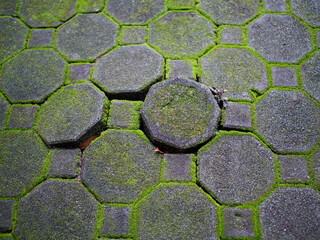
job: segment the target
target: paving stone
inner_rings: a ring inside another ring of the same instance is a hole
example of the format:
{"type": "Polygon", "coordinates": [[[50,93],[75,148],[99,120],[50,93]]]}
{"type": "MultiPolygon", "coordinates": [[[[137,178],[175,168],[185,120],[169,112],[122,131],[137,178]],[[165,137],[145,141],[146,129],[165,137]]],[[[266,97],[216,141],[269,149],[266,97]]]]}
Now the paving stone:
{"type": "Polygon", "coordinates": [[[123,23],[145,23],[152,18],[156,16],[165,10],[164,0],[128,0],[108,0],[107,12],[114,16],[116,19],[123,23]]]}
{"type": "Polygon", "coordinates": [[[286,188],[281,187],[274,192],[267,200],[260,205],[260,219],[262,227],[262,239],[281,239],[285,240],[294,239],[304,239],[309,240],[318,239],[320,235],[320,197],[317,192],[310,188],[296,188],[292,187],[286,188]]]}
{"type": "Polygon", "coordinates": [[[84,187],[80,182],[76,181],[48,180],[37,187],[29,194],[21,200],[19,213],[14,233],[22,239],[93,239],[96,225],[96,218],[98,206],[97,202],[84,187]]]}
{"type": "Polygon", "coordinates": [[[137,211],[138,215],[138,234],[141,240],[150,239],[200,239],[211,240],[218,239],[216,231],[217,225],[216,207],[203,194],[195,185],[189,185],[163,184],[139,203],[137,211]]]}
{"type": "Polygon", "coordinates": [[[320,80],[319,82],[320,76],[320,54],[318,51],[316,54],[305,63],[302,65],[301,70],[301,75],[303,83],[303,88],[313,97],[318,101],[320,102],[320,80]]]}
{"type": "Polygon", "coordinates": [[[124,207],[108,206],[104,206],[104,217],[105,219],[102,226],[101,233],[104,234],[125,235],[129,234],[130,228],[129,224],[129,220],[131,212],[131,207],[124,207]]]}
{"type": "Polygon", "coordinates": [[[102,10],[104,6],[104,0],[78,0],[77,3],[77,11],[80,12],[84,12],[88,13],[97,12],[102,10]]]}
{"type": "Polygon", "coordinates": [[[152,49],[144,45],[139,45],[135,46],[123,46],[112,52],[106,55],[97,62],[97,66],[95,72],[94,77],[105,89],[108,93],[117,97],[121,96],[126,98],[131,97],[139,97],[139,94],[143,93],[148,86],[162,78],[163,72],[163,57],[158,53],[152,49]]]}
{"type": "Polygon", "coordinates": [[[224,126],[225,128],[236,129],[248,128],[252,128],[251,110],[251,106],[250,105],[228,102],[228,104],[225,111],[226,111],[225,121],[224,126]]]}
{"type": "Polygon", "coordinates": [[[79,15],[61,26],[58,31],[56,46],[59,51],[68,58],[72,60],[87,59],[92,59],[105,52],[114,46],[116,42],[117,25],[102,14],[85,14],[83,15],[79,15]]]}
{"type": "Polygon", "coordinates": [[[222,95],[233,99],[239,99],[252,100],[253,98],[248,91],[252,88],[261,92],[268,87],[268,81],[266,67],[262,61],[255,56],[252,52],[247,49],[231,48],[218,47],[201,58],[202,73],[201,78],[202,82],[210,86],[213,86],[221,90],[225,89],[229,91],[222,95]]]}
{"type": "Polygon", "coordinates": [[[214,38],[213,25],[203,17],[194,12],[170,12],[163,16],[158,20],[152,23],[150,27],[150,38],[149,43],[154,46],[167,57],[176,58],[190,58],[195,57],[200,54],[209,46],[213,44],[214,38]]]}
{"type": "Polygon", "coordinates": [[[33,30],[31,36],[30,42],[29,43],[29,47],[34,47],[47,46],[51,46],[54,30],[33,30]]]}
{"type": "Polygon", "coordinates": [[[216,22],[220,23],[237,24],[241,24],[245,22],[251,18],[258,13],[259,4],[259,0],[250,0],[246,1],[232,0],[224,1],[226,0],[218,0],[214,1],[208,0],[201,0],[201,9],[211,16],[216,22]]]}
{"type": "Polygon", "coordinates": [[[226,208],[224,209],[225,235],[227,237],[254,237],[254,230],[252,218],[252,210],[250,209],[227,208],[226,208]]]}
{"type": "Polygon", "coordinates": [[[0,231],[7,231],[11,229],[12,215],[13,207],[15,200],[0,200],[0,231]]]}
{"type": "Polygon", "coordinates": [[[256,121],[256,129],[276,151],[293,152],[306,152],[311,150],[314,145],[318,143],[320,134],[320,130],[318,126],[320,126],[320,107],[300,92],[296,91],[272,90],[262,99],[255,105],[256,121]]]}
{"type": "Polygon", "coordinates": [[[315,182],[318,188],[320,189],[320,148],[318,148],[311,156],[310,158],[312,163],[312,165],[314,169],[315,182]]]}
{"type": "Polygon", "coordinates": [[[192,181],[192,155],[190,154],[165,154],[164,156],[164,160],[163,177],[165,180],[178,181],[192,181]]]}
{"type": "Polygon", "coordinates": [[[286,0],[265,0],[265,8],[270,11],[281,12],[286,12],[286,0]]]}
{"type": "Polygon", "coordinates": [[[145,26],[123,26],[121,30],[121,44],[134,44],[145,43],[146,41],[147,34],[147,30],[145,26]]]}
{"type": "Polygon", "coordinates": [[[283,86],[294,87],[298,87],[296,69],[291,67],[285,67],[287,68],[281,67],[272,67],[272,74],[273,82],[274,86],[283,86]]]}
{"type": "Polygon", "coordinates": [[[239,133],[228,134],[223,132],[210,143],[199,150],[199,174],[200,180],[208,189],[212,193],[222,202],[226,204],[239,204],[248,203],[256,201],[267,193],[272,187],[275,181],[274,164],[274,155],[251,134],[239,133]]]}
{"type": "Polygon", "coordinates": [[[20,10],[20,17],[27,22],[30,26],[35,27],[54,27],[59,25],[63,22],[67,20],[71,17],[76,14],[76,0],[68,0],[64,1],[58,0],[50,0],[50,4],[46,1],[38,0],[23,0],[20,10]]]}
{"type": "Polygon", "coordinates": [[[295,63],[301,59],[306,54],[311,51],[313,47],[310,32],[307,27],[303,25],[296,19],[292,16],[288,15],[276,15],[266,14],[249,25],[248,37],[249,39],[249,46],[253,47],[259,53],[267,60],[273,62],[280,62],[295,63]]]}
{"type": "Polygon", "coordinates": [[[92,66],[91,64],[73,64],[69,66],[70,68],[70,77],[72,82],[76,82],[78,80],[85,80],[89,79],[90,75],[90,73],[92,66]]]}
{"type": "Polygon", "coordinates": [[[317,31],[317,36],[318,42],[317,40],[318,46],[318,50],[320,47],[320,31],[317,31]]]}
{"type": "Polygon", "coordinates": [[[5,64],[2,73],[0,85],[13,101],[39,101],[43,99],[63,83],[64,68],[66,63],[52,50],[42,50],[38,49],[36,50],[27,50],[5,64]]]}
{"type": "Polygon", "coordinates": [[[149,91],[141,111],[141,116],[150,138],[160,146],[174,148],[179,151],[185,151],[195,147],[211,138],[216,130],[220,117],[221,111],[211,91],[204,85],[192,80],[188,80],[184,78],[175,78],[153,85],[149,91]]]}
{"type": "Polygon", "coordinates": [[[291,0],[291,5],[293,13],[300,17],[305,21],[311,25],[316,26],[320,26],[320,3],[319,1],[311,0],[291,0]]]}
{"type": "Polygon", "coordinates": [[[18,0],[0,0],[0,15],[14,15],[16,8],[16,7],[18,0]]]}
{"type": "Polygon", "coordinates": [[[304,157],[294,156],[278,155],[278,159],[280,160],[281,166],[281,175],[282,181],[289,182],[307,182],[311,179],[310,178],[308,174],[308,168],[307,159],[304,157]]]}
{"type": "Polygon", "coordinates": [[[42,105],[40,109],[36,127],[39,133],[48,144],[58,146],[70,145],[77,146],[79,143],[95,134],[100,133],[106,124],[106,116],[107,112],[106,107],[108,100],[102,92],[97,88],[88,83],[84,83],[65,87],[64,87],[50,97],[46,103],[42,105]],[[81,117],[79,117],[79,113],[81,113],[81,117]]]}
{"type": "Polygon", "coordinates": [[[39,178],[42,173],[45,164],[45,160],[48,155],[48,150],[37,134],[31,130],[24,131],[12,131],[2,132],[0,135],[0,159],[1,163],[0,170],[0,197],[17,197],[38,178],[39,178]]]}
{"type": "Polygon", "coordinates": [[[194,3],[194,0],[168,0],[167,4],[168,8],[173,9],[185,9],[192,8],[194,3]]]}
{"type": "Polygon", "coordinates": [[[38,110],[39,106],[35,105],[13,105],[12,107],[11,114],[9,122],[9,128],[32,128],[36,114],[37,110],[38,110]]]}
{"type": "Polygon", "coordinates": [[[84,152],[84,159],[82,179],[103,202],[116,203],[132,203],[135,201],[151,187],[157,184],[160,180],[161,156],[154,151],[155,147],[148,141],[141,131],[120,131],[108,130],[90,145],[84,152]]]}
{"type": "Polygon", "coordinates": [[[8,110],[10,106],[10,105],[5,99],[2,95],[1,93],[0,96],[0,129],[1,131],[4,127],[7,114],[8,110]]]}
{"type": "Polygon", "coordinates": [[[27,28],[16,19],[14,18],[4,17],[6,18],[0,18],[0,26],[1,24],[0,34],[1,38],[0,43],[0,63],[1,63],[6,59],[23,48],[26,37],[28,32],[27,28]]]}
{"type": "Polygon", "coordinates": [[[169,78],[184,77],[190,79],[194,79],[193,66],[194,64],[195,66],[195,61],[191,60],[168,60],[167,72],[167,76],[165,77],[169,78]]]}
{"type": "Polygon", "coordinates": [[[242,45],[243,43],[242,29],[239,27],[223,27],[222,29],[220,43],[237,44],[242,45]]]}

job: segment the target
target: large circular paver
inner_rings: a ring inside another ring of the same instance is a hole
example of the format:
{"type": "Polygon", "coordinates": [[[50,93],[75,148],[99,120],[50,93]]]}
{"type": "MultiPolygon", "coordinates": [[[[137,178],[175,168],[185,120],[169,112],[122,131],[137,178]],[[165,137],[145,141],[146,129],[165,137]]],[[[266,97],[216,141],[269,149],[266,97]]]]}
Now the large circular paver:
{"type": "Polygon", "coordinates": [[[80,182],[74,181],[48,180],[36,188],[28,195],[21,200],[19,213],[14,233],[22,239],[31,240],[36,239],[40,240],[55,239],[63,239],[67,240],[72,239],[93,239],[94,237],[96,222],[96,218],[98,206],[97,202],[84,187],[80,182]]]}
{"type": "Polygon", "coordinates": [[[7,112],[10,106],[10,105],[5,99],[2,95],[1,93],[0,95],[0,130],[2,130],[4,128],[7,112]]]}
{"type": "Polygon", "coordinates": [[[46,103],[42,105],[39,112],[39,116],[37,120],[37,129],[39,133],[49,145],[65,145],[69,144],[74,145],[78,144],[90,135],[100,133],[105,123],[105,117],[106,113],[105,104],[108,100],[102,92],[88,83],[86,83],[64,87],[50,97],[46,103]]]}
{"type": "Polygon", "coordinates": [[[45,164],[45,160],[49,152],[47,148],[38,135],[34,132],[30,130],[25,131],[11,131],[0,133],[0,197],[17,197],[38,178],[41,176],[45,164]]]}
{"type": "Polygon", "coordinates": [[[268,87],[268,81],[266,67],[261,60],[256,57],[252,52],[247,49],[231,48],[226,48],[220,47],[210,52],[201,58],[202,73],[201,78],[204,83],[222,90],[223,89],[229,90],[223,95],[235,99],[239,99],[252,100],[252,96],[250,95],[249,90],[253,89],[261,92],[268,87]]]}
{"type": "Polygon", "coordinates": [[[195,81],[182,78],[177,78],[162,82],[152,86],[141,110],[141,115],[147,130],[150,135],[151,139],[159,144],[175,148],[178,150],[187,150],[195,147],[211,138],[216,130],[220,116],[221,111],[211,91],[205,86],[195,81]]]}
{"type": "Polygon", "coordinates": [[[84,162],[82,179],[103,202],[116,203],[132,203],[136,200],[151,187],[157,184],[160,178],[161,158],[158,154],[154,152],[155,147],[148,141],[141,131],[115,131],[111,130],[106,132],[86,149],[84,155],[84,162]]]}
{"type": "Polygon", "coordinates": [[[137,212],[138,216],[138,233],[141,240],[154,239],[194,239],[211,240],[218,239],[217,234],[217,221],[216,208],[213,203],[209,201],[197,187],[193,185],[177,185],[163,184],[138,204],[137,212]]]}
{"type": "Polygon", "coordinates": [[[84,14],[76,17],[64,24],[59,28],[57,38],[57,49],[63,53],[66,57],[72,60],[85,59],[92,59],[113,47],[116,41],[117,25],[103,15],[101,14],[84,14]]]}
{"type": "Polygon", "coordinates": [[[320,1],[316,0],[291,0],[291,5],[293,13],[300,17],[307,22],[312,25],[320,27],[320,1]]]}
{"type": "Polygon", "coordinates": [[[213,30],[213,24],[194,12],[170,12],[151,24],[150,29],[150,44],[155,46],[158,49],[166,56],[176,58],[195,57],[204,51],[209,45],[213,44],[214,37],[213,30]]]}
{"type": "Polygon", "coordinates": [[[258,141],[255,137],[250,134],[242,134],[238,133],[230,134],[224,133],[214,139],[213,142],[203,147],[199,152],[199,174],[200,180],[210,191],[214,195],[225,204],[242,204],[256,201],[267,193],[272,187],[275,181],[274,164],[274,155],[258,141]]]}
{"type": "Polygon", "coordinates": [[[296,19],[292,16],[288,15],[274,15],[266,14],[249,25],[248,37],[249,39],[249,45],[259,52],[266,59],[271,62],[280,62],[295,63],[301,59],[306,54],[311,51],[313,47],[310,32],[307,27],[303,25],[296,19]]]}
{"type": "Polygon", "coordinates": [[[256,129],[276,151],[291,152],[306,152],[311,150],[315,144],[317,144],[320,138],[320,107],[300,92],[292,91],[272,90],[261,100],[255,105],[256,121],[256,129]]]}

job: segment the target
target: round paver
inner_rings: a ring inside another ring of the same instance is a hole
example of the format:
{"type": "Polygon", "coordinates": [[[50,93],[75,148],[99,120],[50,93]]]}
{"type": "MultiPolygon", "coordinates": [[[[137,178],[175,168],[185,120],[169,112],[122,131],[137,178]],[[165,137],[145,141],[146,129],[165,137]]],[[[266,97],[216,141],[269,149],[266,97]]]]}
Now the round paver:
{"type": "Polygon", "coordinates": [[[110,94],[119,95],[127,97],[130,96],[137,96],[145,90],[150,85],[160,79],[163,73],[163,57],[152,49],[144,45],[139,45],[137,46],[124,46],[108,54],[98,61],[94,76],[94,77],[105,89],[110,94]]]}
{"type": "Polygon", "coordinates": [[[0,197],[17,197],[39,177],[41,176],[45,164],[45,160],[49,152],[47,148],[38,135],[33,131],[28,130],[24,131],[9,131],[1,133],[0,138],[0,197]]]}
{"type": "Polygon", "coordinates": [[[153,45],[162,52],[165,56],[175,58],[186,58],[195,57],[204,51],[209,45],[213,44],[214,37],[213,30],[213,24],[212,24],[201,16],[193,12],[170,12],[150,25],[150,44],[153,45]]]}
{"type": "Polygon", "coordinates": [[[305,21],[312,25],[316,26],[320,26],[320,1],[316,0],[292,0],[291,3],[293,13],[300,17],[305,21]]]}
{"type": "Polygon", "coordinates": [[[22,53],[4,65],[1,77],[0,86],[9,96],[14,101],[40,101],[53,91],[63,83],[63,76],[64,68],[66,63],[52,50],[27,50],[22,53]]]}
{"type": "Polygon", "coordinates": [[[314,170],[315,182],[318,188],[320,189],[320,148],[318,148],[311,156],[310,158],[312,163],[312,165],[314,168],[314,170]]]}
{"type": "Polygon", "coordinates": [[[193,148],[206,141],[213,136],[217,128],[218,122],[220,118],[221,111],[211,91],[204,85],[192,80],[188,80],[184,78],[177,78],[162,82],[152,86],[141,110],[141,115],[147,130],[150,135],[151,139],[159,144],[171,147],[181,151],[193,148]]]}
{"type": "Polygon", "coordinates": [[[320,139],[320,107],[300,92],[294,91],[272,90],[262,99],[255,105],[256,121],[256,129],[277,152],[306,152],[311,150],[315,144],[317,144],[320,139]]]}
{"type": "Polygon", "coordinates": [[[300,239],[311,240],[318,239],[320,235],[320,197],[317,192],[310,188],[296,188],[292,187],[286,188],[281,187],[274,192],[266,201],[261,204],[259,208],[263,239],[284,239],[282,240],[300,239]]]}
{"type": "Polygon", "coordinates": [[[37,239],[41,240],[54,239],[63,239],[67,240],[72,239],[93,239],[94,237],[98,205],[97,202],[84,187],[80,182],[76,181],[48,180],[36,188],[28,195],[21,200],[19,214],[16,225],[15,234],[22,239],[37,239]]]}
{"type": "Polygon", "coordinates": [[[84,14],[76,17],[64,24],[59,28],[57,38],[57,49],[68,58],[72,60],[85,59],[92,59],[113,47],[116,41],[117,25],[103,15],[101,14],[84,14]]]}
{"type": "Polygon", "coordinates": [[[189,185],[163,184],[139,203],[137,211],[138,217],[138,233],[141,240],[154,239],[196,239],[211,240],[218,239],[216,231],[217,231],[217,218],[215,205],[207,199],[199,189],[194,185],[189,185]]]}
{"type": "Polygon", "coordinates": [[[272,187],[275,181],[274,164],[274,155],[257,140],[253,135],[249,134],[231,133],[233,134],[223,133],[218,136],[210,143],[199,150],[199,174],[200,180],[210,191],[214,195],[225,204],[242,204],[256,201],[267,193],[272,187]]]}
{"type": "Polygon", "coordinates": [[[118,131],[108,130],[85,150],[84,157],[83,173],[82,178],[85,183],[103,202],[116,203],[132,203],[136,200],[151,187],[155,185],[159,182],[160,174],[161,157],[154,151],[155,147],[148,141],[141,131],[118,131]]]}
{"type": "Polygon", "coordinates": [[[88,83],[68,86],[61,89],[50,97],[46,103],[41,106],[38,119],[37,120],[37,129],[39,133],[49,145],[77,145],[92,134],[96,134],[101,132],[102,128],[105,124],[105,117],[106,113],[105,104],[108,100],[102,92],[88,83]]]}
{"type": "Polygon", "coordinates": [[[26,37],[28,31],[27,28],[16,19],[14,18],[0,18],[0,37],[1,35],[0,42],[0,63],[1,63],[7,58],[11,56],[15,53],[23,48],[26,37]]]}
{"type": "Polygon", "coordinates": [[[266,59],[271,62],[282,62],[295,63],[301,59],[306,54],[311,51],[313,47],[310,32],[307,27],[303,25],[296,19],[292,16],[288,15],[274,15],[266,14],[249,25],[248,37],[249,39],[249,45],[258,51],[266,59]]]}
{"type": "Polygon", "coordinates": [[[4,128],[7,112],[10,106],[10,105],[0,93],[0,130],[2,130],[4,128]]]}
{"type": "Polygon", "coordinates": [[[210,86],[213,86],[221,90],[224,89],[229,90],[223,95],[233,99],[239,99],[252,100],[252,96],[250,95],[249,90],[253,89],[261,92],[268,87],[268,81],[266,67],[261,60],[256,57],[249,49],[229,48],[220,47],[206,54],[201,60],[202,72],[201,78],[204,83],[210,86]]]}
{"type": "Polygon", "coordinates": [[[229,1],[221,0],[214,0],[216,1],[208,0],[201,0],[201,9],[211,16],[216,22],[221,23],[237,24],[241,24],[248,20],[252,17],[258,12],[259,4],[259,0],[227,0],[229,1]]]}

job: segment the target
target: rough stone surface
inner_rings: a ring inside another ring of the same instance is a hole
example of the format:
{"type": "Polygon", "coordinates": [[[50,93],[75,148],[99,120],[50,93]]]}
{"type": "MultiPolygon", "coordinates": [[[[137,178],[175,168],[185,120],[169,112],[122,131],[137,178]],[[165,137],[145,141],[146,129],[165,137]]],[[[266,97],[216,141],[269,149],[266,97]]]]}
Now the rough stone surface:
{"type": "Polygon", "coordinates": [[[192,155],[190,154],[166,154],[165,153],[164,158],[163,177],[165,180],[176,181],[192,181],[192,155]]]}
{"type": "Polygon", "coordinates": [[[282,12],[286,12],[286,0],[265,0],[265,8],[269,11],[282,12]]]}
{"type": "Polygon", "coordinates": [[[210,52],[203,57],[201,59],[202,72],[201,77],[202,82],[210,86],[213,86],[221,90],[226,88],[227,92],[222,96],[234,99],[239,99],[252,100],[253,98],[249,92],[250,89],[254,89],[261,92],[268,87],[268,81],[266,67],[261,60],[256,57],[252,52],[247,49],[229,48],[219,47],[210,52]]]}
{"type": "Polygon", "coordinates": [[[243,43],[242,29],[239,27],[223,27],[222,30],[221,34],[220,43],[235,44],[237,44],[242,45],[243,43]]]}
{"type": "Polygon", "coordinates": [[[36,113],[39,108],[39,106],[35,105],[25,105],[27,106],[21,105],[13,105],[12,107],[11,114],[9,122],[9,128],[32,128],[36,114],[36,113]]]}
{"type": "Polygon", "coordinates": [[[163,73],[163,57],[152,49],[144,45],[139,45],[137,46],[123,46],[105,56],[98,61],[94,76],[95,79],[105,88],[108,93],[118,96],[135,96],[145,91],[147,87],[161,78],[163,73]]]}
{"type": "Polygon", "coordinates": [[[9,110],[10,105],[0,93],[0,129],[1,131],[4,127],[7,114],[8,108],[9,110]]]}
{"type": "Polygon", "coordinates": [[[320,27],[320,2],[316,0],[291,0],[291,5],[293,13],[300,17],[305,21],[311,25],[320,27]]]}
{"type": "Polygon", "coordinates": [[[262,227],[262,239],[281,239],[285,240],[294,239],[303,239],[310,240],[317,239],[320,235],[320,197],[318,193],[312,189],[308,188],[296,188],[291,187],[287,188],[279,188],[264,202],[260,206],[260,219],[262,227]]]}
{"type": "Polygon", "coordinates": [[[168,0],[168,1],[167,5],[169,9],[188,9],[193,7],[194,1],[195,0],[168,0]]]}
{"type": "Polygon", "coordinates": [[[279,155],[278,158],[280,160],[281,166],[281,175],[282,181],[289,182],[307,182],[311,179],[310,178],[308,174],[308,168],[307,159],[304,157],[293,156],[285,155],[279,155]]]}
{"type": "Polygon", "coordinates": [[[29,43],[29,47],[34,47],[47,46],[51,46],[53,33],[54,33],[54,30],[33,30],[31,36],[30,42],[29,43]]]}
{"type": "Polygon", "coordinates": [[[295,63],[301,59],[306,54],[312,50],[312,42],[310,32],[307,27],[303,25],[296,19],[292,16],[288,15],[276,15],[266,14],[249,25],[248,37],[249,39],[249,46],[253,47],[256,50],[266,59],[271,62],[280,62],[295,63]]]}
{"type": "Polygon", "coordinates": [[[293,152],[306,152],[311,150],[314,145],[318,143],[320,136],[320,107],[300,92],[296,91],[272,90],[256,104],[255,108],[256,118],[256,129],[276,151],[293,152]]]}
{"type": "Polygon", "coordinates": [[[318,42],[317,40],[318,45],[317,43],[318,46],[318,50],[320,47],[320,31],[317,31],[317,36],[318,42]]]}
{"type": "Polygon", "coordinates": [[[72,60],[87,59],[92,59],[105,52],[115,45],[116,41],[117,25],[103,15],[101,14],[83,14],[85,15],[80,15],[67,22],[60,27],[58,31],[57,40],[57,49],[64,55],[68,58],[72,60]]]}
{"type": "Polygon", "coordinates": [[[244,134],[236,133],[232,134],[222,133],[220,136],[215,138],[212,142],[200,149],[199,154],[199,177],[201,182],[222,202],[226,204],[237,204],[253,202],[265,195],[271,188],[275,181],[274,164],[274,157],[271,151],[267,149],[254,137],[250,134],[244,134]]]}
{"type": "Polygon", "coordinates": [[[168,66],[166,70],[167,72],[167,78],[186,77],[184,78],[193,79],[195,78],[193,71],[193,66],[195,63],[194,61],[190,60],[168,60],[168,66]]]}
{"type": "Polygon", "coordinates": [[[131,207],[122,207],[108,206],[104,206],[104,215],[105,221],[104,219],[101,231],[102,234],[106,234],[113,235],[111,234],[118,235],[125,235],[129,234],[130,228],[129,224],[129,220],[131,212],[131,207]]]}
{"type": "Polygon", "coordinates": [[[91,135],[95,133],[100,133],[105,124],[105,116],[107,112],[105,105],[108,100],[102,92],[88,83],[81,84],[64,87],[50,97],[46,103],[41,106],[37,120],[37,124],[36,126],[39,133],[49,145],[64,145],[71,144],[76,145],[91,135]],[[79,113],[81,113],[81,117],[79,117],[79,113]]]}
{"type": "Polygon", "coordinates": [[[133,26],[135,27],[129,26],[123,26],[121,30],[121,44],[135,44],[144,43],[146,42],[147,30],[145,26],[133,26]]]}
{"type": "Polygon", "coordinates": [[[217,223],[216,208],[213,203],[209,201],[195,185],[174,185],[170,184],[166,185],[163,184],[157,189],[139,203],[137,211],[138,213],[138,234],[141,240],[154,239],[196,239],[211,240],[218,239],[216,233],[217,223]]]}
{"type": "Polygon", "coordinates": [[[19,213],[15,230],[15,234],[22,239],[37,239],[41,240],[48,239],[84,239],[93,239],[95,230],[96,220],[96,216],[98,207],[97,202],[83,186],[80,182],[76,181],[48,180],[36,188],[28,195],[21,200],[19,213]]]}
{"type": "Polygon", "coordinates": [[[76,82],[78,80],[87,80],[89,78],[90,74],[90,73],[92,66],[91,64],[72,64],[74,65],[70,65],[70,77],[72,82],[76,82]]]}
{"type": "Polygon", "coordinates": [[[0,85],[13,101],[39,101],[45,98],[50,93],[63,83],[63,74],[65,63],[53,50],[40,50],[27,50],[5,64],[2,73],[0,85]]]}
{"type": "Polygon", "coordinates": [[[193,148],[206,141],[213,136],[217,128],[218,122],[220,118],[221,111],[211,91],[204,85],[192,80],[188,80],[184,78],[175,78],[153,85],[149,91],[141,111],[141,116],[147,131],[151,139],[161,145],[172,147],[180,151],[186,150],[193,148]]]}
{"type": "Polygon", "coordinates": [[[0,16],[3,15],[14,15],[16,8],[16,7],[18,0],[0,0],[0,16]]]}
{"type": "Polygon", "coordinates": [[[274,86],[283,86],[294,87],[298,87],[296,69],[291,67],[285,67],[287,68],[281,67],[272,67],[272,74],[273,82],[274,86]]]}
{"type": "Polygon", "coordinates": [[[252,210],[250,209],[227,208],[226,208],[224,210],[225,232],[225,236],[228,237],[254,237],[254,230],[252,216],[252,210]]]}
{"type": "Polygon", "coordinates": [[[48,154],[48,150],[37,134],[31,130],[27,130],[25,131],[8,131],[0,134],[0,163],[1,161],[0,170],[0,197],[17,197],[38,178],[39,178],[42,173],[45,164],[45,160],[48,154]]]}
{"type": "Polygon", "coordinates": [[[249,105],[236,103],[228,102],[228,104],[225,111],[226,111],[225,121],[223,126],[226,128],[234,129],[251,128],[252,128],[251,110],[251,106],[249,105]]]}
{"type": "Polygon", "coordinates": [[[78,0],[77,3],[77,11],[80,12],[90,13],[93,12],[97,12],[103,9],[105,0],[78,0]]]}
{"type": "Polygon", "coordinates": [[[319,148],[312,154],[311,159],[312,165],[314,170],[315,182],[318,188],[320,189],[320,148],[319,148]]]}
{"type": "Polygon", "coordinates": [[[88,185],[103,202],[118,203],[132,203],[136,200],[151,187],[157,184],[160,179],[160,171],[161,157],[153,150],[156,148],[149,143],[141,131],[119,131],[109,130],[89,146],[85,151],[84,158],[83,173],[82,178],[86,185],[88,185]]]}
{"type": "Polygon", "coordinates": [[[195,57],[204,51],[209,45],[213,44],[214,36],[213,29],[213,25],[203,17],[194,12],[170,12],[151,24],[150,29],[150,44],[154,46],[167,57],[178,58],[188,58],[195,57]]]}
{"type": "Polygon", "coordinates": [[[0,200],[0,231],[7,231],[11,229],[12,216],[13,206],[15,201],[13,200],[0,200]]]}

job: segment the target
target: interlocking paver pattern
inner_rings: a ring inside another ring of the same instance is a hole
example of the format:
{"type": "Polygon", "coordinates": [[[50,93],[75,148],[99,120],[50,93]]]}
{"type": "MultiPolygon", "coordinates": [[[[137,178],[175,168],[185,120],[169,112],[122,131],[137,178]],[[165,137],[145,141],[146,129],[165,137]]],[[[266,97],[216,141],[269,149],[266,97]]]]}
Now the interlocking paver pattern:
{"type": "Polygon", "coordinates": [[[40,106],[36,105],[13,105],[11,110],[11,114],[8,127],[11,128],[32,128],[35,119],[36,113],[40,106]]]}

